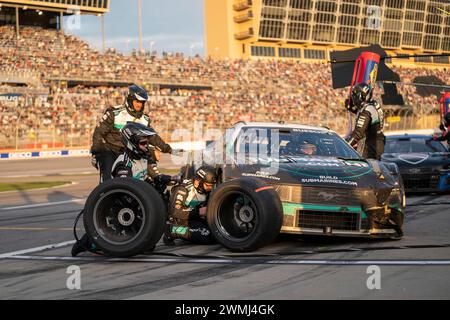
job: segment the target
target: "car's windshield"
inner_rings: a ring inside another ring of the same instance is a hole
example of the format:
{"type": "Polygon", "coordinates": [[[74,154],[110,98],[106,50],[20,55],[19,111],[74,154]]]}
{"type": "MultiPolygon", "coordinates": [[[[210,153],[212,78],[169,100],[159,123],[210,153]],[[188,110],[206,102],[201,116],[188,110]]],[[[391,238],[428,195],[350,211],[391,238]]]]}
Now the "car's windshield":
{"type": "Polygon", "coordinates": [[[428,137],[420,137],[416,138],[388,138],[386,142],[385,149],[384,153],[420,153],[447,152],[447,150],[443,144],[439,141],[435,141],[428,137]]]}
{"type": "Polygon", "coordinates": [[[236,141],[235,148],[236,153],[253,154],[257,152],[259,156],[270,155],[278,155],[281,157],[315,156],[316,157],[337,157],[355,159],[359,159],[360,155],[340,137],[335,133],[323,130],[288,128],[244,128],[236,141]]]}

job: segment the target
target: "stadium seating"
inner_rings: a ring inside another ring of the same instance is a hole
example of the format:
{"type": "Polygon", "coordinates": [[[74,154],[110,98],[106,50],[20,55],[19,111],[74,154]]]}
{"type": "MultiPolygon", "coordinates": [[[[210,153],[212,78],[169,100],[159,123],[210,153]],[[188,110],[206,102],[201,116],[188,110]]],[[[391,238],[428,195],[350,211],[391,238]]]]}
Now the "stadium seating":
{"type": "MultiPolygon", "coordinates": [[[[0,26],[0,75],[15,75],[27,83],[30,89],[43,88],[49,93],[47,100],[26,94],[14,101],[0,101],[0,141],[3,146],[13,146],[16,135],[20,138],[20,145],[57,140],[69,145],[88,145],[92,131],[105,108],[123,102],[124,89],[107,86],[96,87],[78,86],[69,88],[56,85],[57,80],[99,81],[133,82],[143,84],[162,83],[202,85],[210,86],[213,90],[182,90],[154,89],[149,85],[151,97],[148,107],[154,126],[166,139],[171,140],[171,133],[176,129],[192,129],[195,122],[202,122],[203,129],[214,128],[223,129],[242,119],[251,119],[257,121],[281,121],[325,125],[341,133],[347,129],[347,115],[342,105],[342,101],[348,93],[347,89],[333,90],[331,86],[331,69],[327,63],[292,60],[281,61],[269,60],[214,60],[197,57],[188,58],[180,54],[164,54],[160,56],[145,54],[122,55],[111,49],[103,54],[93,49],[85,42],[75,36],[65,35],[57,31],[23,26],[19,40],[12,26],[0,26]]],[[[446,83],[450,83],[450,71],[443,69],[436,69],[393,66],[394,71],[398,72],[404,82],[410,82],[419,76],[436,76],[446,83]]],[[[436,105],[437,96],[420,96],[414,86],[398,86],[407,106],[433,109],[436,105]]],[[[0,94],[18,90],[14,87],[0,86],[0,94]]]]}

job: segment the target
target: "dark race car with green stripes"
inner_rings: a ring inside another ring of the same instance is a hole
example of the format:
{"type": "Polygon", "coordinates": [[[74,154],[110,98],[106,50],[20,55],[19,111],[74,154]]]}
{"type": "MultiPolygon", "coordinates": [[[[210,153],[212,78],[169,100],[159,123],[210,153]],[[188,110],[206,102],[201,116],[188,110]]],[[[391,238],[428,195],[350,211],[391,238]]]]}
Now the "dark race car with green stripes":
{"type": "Polygon", "coordinates": [[[280,232],[285,233],[331,236],[347,236],[401,239],[405,205],[405,194],[399,170],[395,164],[363,159],[347,142],[334,132],[326,128],[291,124],[269,123],[250,123],[240,122],[235,125],[221,138],[207,146],[202,157],[204,163],[216,165],[220,174],[221,182],[209,199],[207,216],[209,225],[218,241],[229,249],[237,251],[251,251],[272,241],[280,232]]]}

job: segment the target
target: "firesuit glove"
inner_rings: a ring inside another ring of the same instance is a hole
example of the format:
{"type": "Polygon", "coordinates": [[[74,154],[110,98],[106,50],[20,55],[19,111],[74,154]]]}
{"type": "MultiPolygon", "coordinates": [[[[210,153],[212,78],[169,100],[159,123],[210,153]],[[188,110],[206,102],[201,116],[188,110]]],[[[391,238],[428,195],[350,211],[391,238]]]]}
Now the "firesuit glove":
{"type": "Polygon", "coordinates": [[[345,137],[345,139],[347,142],[348,143],[355,149],[357,149],[358,143],[356,142],[355,141],[351,136],[352,135],[345,137]]]}
{"type": "Polygon", "coordinates": [[[351,112],[356,114],[357,112],[357,110],[353,103],[351,99],[346,99],[344,103],[346,109],[351,112]]]}
{"type": "Polygon", "coordinates": [[[183,149],[173,149],[171,154],[177,156],[183,156],[181,155],[185,152],[184,151],[183,149]]]}
{"type": "Polygon", "coordinates": [[[92,154],[91,159],[91,164],[94,168],[98,170],[99,168],[98,163],[98,159],[97,161],[96,155],[92,154]]]}

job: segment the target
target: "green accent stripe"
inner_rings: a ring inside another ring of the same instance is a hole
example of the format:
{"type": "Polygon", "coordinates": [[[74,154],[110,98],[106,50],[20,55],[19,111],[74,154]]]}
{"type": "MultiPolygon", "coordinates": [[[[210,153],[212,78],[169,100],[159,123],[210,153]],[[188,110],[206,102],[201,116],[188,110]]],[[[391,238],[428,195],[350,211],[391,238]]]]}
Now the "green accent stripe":
{"type": "Polygon", "coordinates": [[[186,206],[195,207],[201,204],[202,202],[203,204],[203,201],[195,200],[191,200],[190,202],[186,201],[185,204],[186,206]]]}
{"type": "Polygon", "coordinates": [[[188,231],[188,227],[177,226],[173,226],[171,231],[174,235],[175,234],[183,236],[186,235],[188,231]]]}
{"type": "Polygon", "coordinates": [[[395,209],[400,212],[403,212],[403,210],[400,204],[396,203],[392,204],[390,204],[389,207],[395,209]]]}
{"type": "Polygon", "coordinates": [[[300,210],[323,211],[340,212],[342,208],[346,208],[346,212],[352,212],[361,213],[361,218],[365,219],[367,217],[360,207],[352,206],[337,206],[315,205],[309,204],[293,203],[289,203],[283,202],[283,213],[286,215],[292,216],[296,215],[296,210],[300,210]]]}
{"type": "Polygon", "coordinates": [[[137,173],[132,177],[135,179],[140,179],[146,176],[147,174],[147,170],[142,170],[144,171],[141,171],[137,173]]]}
{"type": "Polygon", "coordinates": [[[114,127],[118,129],[122,129],[124,126],[125,125],[115,124],[114,123],[114,127]]]}

